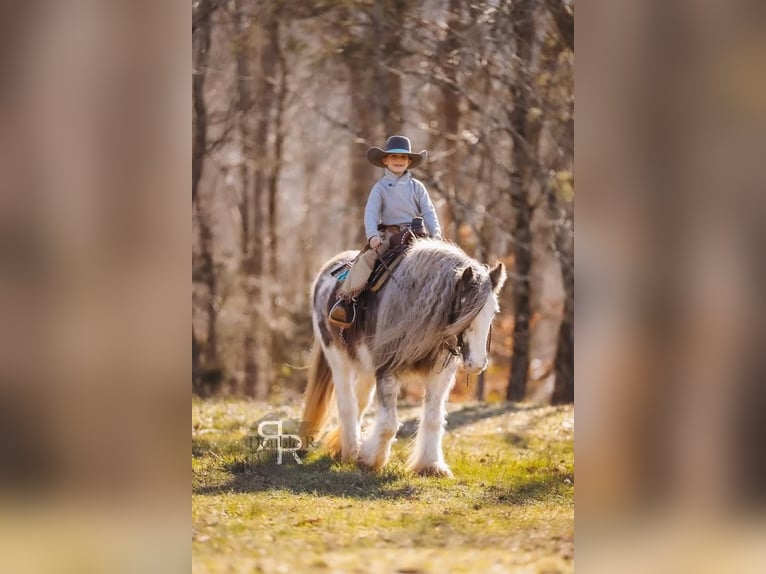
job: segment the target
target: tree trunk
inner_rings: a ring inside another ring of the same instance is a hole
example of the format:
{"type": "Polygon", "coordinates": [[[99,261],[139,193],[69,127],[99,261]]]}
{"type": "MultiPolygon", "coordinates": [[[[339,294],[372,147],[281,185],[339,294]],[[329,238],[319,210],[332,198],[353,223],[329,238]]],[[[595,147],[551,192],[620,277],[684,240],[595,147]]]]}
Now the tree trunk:
{"type": "Polygon", "coordinates": [[[557,199],[554,189],[548,192],[548,206],[549,214],[554,226],[554,243],[561,270],[562,281],[565,293],[563,314],[558,336],[555,360],[555,384],[551,400],[552,404],[570,403],[574,401],[574,275],[573,242],[570,238],[572,230],[572,222],[571,217],[560,217],[564,210],[557,199]]]}
{"type": "MultiPolygon", "coordinates": [[[[274,134],[273,153],[270,169],[268,184],[268,233],[269,279],[268,284],[272,286],[269,290],[269,313],[274,316],[268,324],[274,324],[278,318],[279,308],[277,302],[277,290],[273,286],[278,285],[280,276],[278,266],[278,231],[277,198],[279,179],[282,167],[283,157],[284,129],[283,123],[287,94],[287,72],[285,58],[280,43],[280,35],[279,14],[277,14],[269,33],[270,50],[278,65],[278,88],[276,92],[276,109],[272,130],[274,134]]],[[[274,332],[269,328],[269,351],[270,363],[278,359],[278,346],[274,332]]]]}
{"type": "Polygon", "coordinates": [[[348,247],[363,245],[366,240],[363,222],[363,210],[375,179],[375,169],[366,159],[367,145],[360,138],[375,138],[377,134],[374,129],[373,110],[370,110],[370,102],[375,101],[373,79],[369,63],[367,43],[360,41],[349,48],[349,58],[346,62],[349,70],[350,106],[350,123],[361,137],[351,142],[351,151],[349,193],[345,213],[345,220],[338,221],[337,226],[348,228],[346,243],[348,247]]]}
{"type": "Polygon", "coordinates": [[[574,402],[574,323],[573,300],[568,294],[565,300],[564,313],[558,336],[557,349],[555,360],[555,384],[550,404],[564,404],[574,402]]]}
{"type": "Polygon", "coordinates": [[[207,320],[207,334],[205,344],[201,353],[203,370],[218,368],[217,335],[218,295],[218,286],[213,254],[213,237],[207,215],[202,205],[201,196],[193,203],[197,219],[200,237],[200,255],[202,260],[201,275],[207,288],[206,306],[207,320]]]}
{"type": "Polygon", "coordinates": [[[274,135],[273,156],[268,184],[268,216],[269,224],[268,247],[271,273],[273,278],[278,277],[278,239],[277,202],[278,182],[282,167],[283,155],[284,131],[283,123],[287,93],[287,77],[286,62],[280,44],[280,29],[278,19],[272,27],[269,35],[270,49],[279,66],[279,79],[278,90],[276,94],[276,111],[273,128],[274,135]]]}
{"type": "Polygon", "coordinates": [[[201,346],[198,341],[192,325],[192,392],[198,395],[200,395],[202,391],[201,385],[202,377],[201,354],[201,346]]]}
{"type": "MultiPolygon", "coordinates": [[[[215,6],[212,0],[201,0],[193,14],[193,66],[192,89],[193,111],[192,188],[192,202],[196,210],[199,185],[202,177],[207,145],[207,110],[204,91],[209,54],[211,30],[211,16],[215,6]]],[[[193,391],[199,394],[202,390],[203,357],[211,353],[205,353],[195,334],[192,326],[192,384],[193,391]]],[[[211,265],[211,261],[203,260],[203,265],[206,269],[211,265]]],[[[200,235],[203,236],[203,227],[200,225],[200,235]]],[[[213,330],[213,338],[215,341],[215,331],[213,330]]],[[[213,347],[213,356],[215,356],[215,347],[213,347]]],[[[205,250],[203,245],[203,258],[205,250]]]]}
{"type": "Polygon", "coordinates": [[[372,92],[376,98],[386,136],[400,134],[403,123],[403,112],[400,74],[393,68],[401,63],[402,55],[401,40],[402,36],[401,31],[407,16],[408,1],[404,0],[387,0],[374,3],[372,12],[375,41],[382,41],[382,48],[380,55],[383,63],[373,67],[377,89],[372,92]]]}
{"type": "Polygon", "coordinates": [[[255,172],[254,183],[254,200],[255,220],[253,238],[253,267],[250,279],[251,293],[249,308],[251,315],[250,330],[254,337],[255,356],[259,367],[248,388],[252,396],[258,400],[267,400],[270,389],[271,369],[271,297],[270,290],[272,285],[268,244],[271,225],[268,190],[274,159],[270,143],[274,128],[275,99],[276,95],[275,83],[277,56],[273,48],[274,30],[278,25],[276,12],[278,5],[267,3],[261,6],[263,11],[260,15],[262,43],[260,49],[260,67],[257,85],[256,109],[258,114],[253,144],[255,172]]]}
{"type": "Polygon", "coordinates": [[[240,205],[241,235],[241,278],[249,321],[243,339],[243,390],[246,395],[253,397],[256,393],[257,382],[260,372],[257,356],[257,315],[259,294],[258,289],[261,264],[261,246],[259,245],[258,222],[259,187],[251,170],[254,155],[256,155],[249,118],[253,105],[251,71],[252,48],[248,29],[245,24],[243,0],[236,0],[234,4],[233,25],[235,33],[235,48],[237,76],[237,123],[240,147],[240,160],[239,171],[241,191],[240,205]]]}
{"type": "Polygon", "coordinates": [[[247,257],[251,244],[252,213],[251,209],[249,163],[252,154],[248,118],[252,107],[251,86],[249,63],[250,52],[241,0],[235,0],[232,18],[233,22],[237,77],[237,96],[236,100],[237,112],[237,126],[241,149],[239,171],[241,190],[239,205],[241,228],[241,250],[243,259],[247,257]]]}
{"type": "Polygon", "coordinates": [[[441,82],[441,114],[444,124],[444,130],[443,135],[446,141],[446,186],[448,199],[442,211],[443,235],[457,241],[460,223],[457,218],[452,202],[449,198],[456,197],[459,191],[459,174],[461,166],[459,130],[460,118],[459,99],[460,95],[457,85],[457,69],[460,56],[461,8],[461,0],[449,0],[448,8],[446,38],[441,44],[439,61],[445,76],[445,80],[441,82]]]}
{"type": "MultiPolygon", "coordinates": [[[[554,361],[555,384],[551,399],[551,404],[565,404],[574,402],[574,296],[573,211],[572,206],[566,198],[558,192],[557,187],[547,183],[546,188],[546,205],[553,236],[553,248],[560,267],[564,296],[562,318],[558,333],[556,353],[554,361]]],[[[553,15],[562,41],[548,42],[542,51],[541,66],[552,75],[556,73],[561,54],[566,48],[573,49],[574,45],[572,18],[562,0],[546,0],[546,6],[553,15]]],[[[570,103],[569,120],[562,123],[560,133],[548,135],[555,138],[558,145],[568,151],[558,156],[552,163],[559,169],[571,169],[571,160],[574,146],[573,103],[570,103]]],[[[556,94],[550,91],[556,89],[552,83],[543,97],[548,101],[555,100],[556,94]]]]}
{"type": "Polygon", "coordinates": [[[515,313],[513,335],[513,347],[509,380],[506,397],[510,401],[519,401],[525,398],[529,361],[529,342],[530,338],[529,327],[531,313],[530,278],[532,259],[531,247],[532,243],[530,223],[531,217],[531,212],[528,201],[528,194],[521,177],[517,175],[512,178],[512,184],[515,189],[512,195],[512,204],[515,210],[514,239],[515,271],[517,277],[513,284],[514,290],[513,295],[515,313]]]}
{"type": "Polygon", "coordinates": [[[511,402],[525,399],[530,355],[529,343],[530,339],[529,325],[531,316],[530,275],[532,260],[531,210],[529,198],[533,157],[528,157],[534,148],[531,143],[539,133],[539,125],[532,126],[529,112],[531,107],[529,70],[532,54],[531,45],[534,38],[534,20],[533,15],[534,3],[530,0],[520,0],[513,5],[509,25],[515,41],[519,65],[512,89],[513,107],[509,117],[513,144],[512,154],[513,170],[511,178],[511,202],[515,212],[514,235],[515,271],[518,277],[514,282],[514,302],[515,314],[513,337],[513,352],[506,398],[511,402]]]}
{"type": "Polygon", "coordinates": [[[202,175],[207,144],[207,110],[204,91],[209,54],[211,30],[211,16],[216,4],[211,0],[201,0],[193,14],[193,68],[192,89],[193,111],[192,188],[192,200],[196,201],[199,184],[202,175]]]}

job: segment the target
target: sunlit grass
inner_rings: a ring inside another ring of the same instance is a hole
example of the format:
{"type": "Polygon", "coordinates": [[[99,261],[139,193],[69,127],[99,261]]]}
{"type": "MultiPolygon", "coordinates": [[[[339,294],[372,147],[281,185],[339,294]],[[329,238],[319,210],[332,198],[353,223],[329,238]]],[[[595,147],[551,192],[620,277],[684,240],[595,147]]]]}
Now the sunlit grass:
{"type": "MultiPolygon", "coordinates": [[[[373,473],[336,462],[319,450],[302,457],[301,466],[287,456],[281,465],[252,456],[244,439],[255,422],[267,412],[264,406],[244,401],[212,402],[195,401],[193,405],[193,480],[192,513],[194,570],[200,572],[391,572],[400,569],[422,572],[536,572],[541,566],[552,572],[573,572],[573,513],[574,467],[571,425],[573,408],[519,406],[493,410],[482,407],[463,407],[450,414],[451,429],[445,437],[445,456],[456,477],[450,480],[415,476],[406,469],[409,438],[401,438],[395,443],[391,463],[381,472],[373,473]]],[[[404,422],[417,415],[411,408],[399,414],[404,422]]],[[[296,408],[286,410],[289,417],[298,415],[296,408]]]]}

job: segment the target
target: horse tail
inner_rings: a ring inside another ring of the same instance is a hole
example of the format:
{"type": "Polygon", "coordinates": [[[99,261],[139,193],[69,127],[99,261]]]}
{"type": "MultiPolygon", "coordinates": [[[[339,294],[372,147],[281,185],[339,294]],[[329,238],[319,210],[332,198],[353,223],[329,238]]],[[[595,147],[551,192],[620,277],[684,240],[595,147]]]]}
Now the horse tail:
{"type": "Polygon", "coordinates": [[[301,434],[304,444],[308,446],[312,441],[316,441],[328,417],[332,404],[334,389],[332,382],[332,373],[320,344],[316,340],[312,349],[307,388],[304,397],[304,406],[302,415],[301,434]]]}

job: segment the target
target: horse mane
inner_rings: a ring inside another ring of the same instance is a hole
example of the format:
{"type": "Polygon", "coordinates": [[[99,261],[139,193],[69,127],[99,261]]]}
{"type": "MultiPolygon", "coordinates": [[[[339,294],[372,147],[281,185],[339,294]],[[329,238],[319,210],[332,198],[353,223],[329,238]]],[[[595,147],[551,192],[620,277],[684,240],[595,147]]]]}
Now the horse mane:
{"type": "Polygon", "coordinates": [[[456,245],[437,240],[423,239],[414,242],[406,256],[393,272],[393,277],[381,291],[374,333],[369,333],[368,343],[372,351],[376,369],[383,369],[393,372],[407,368],[424,361],[436,361],[444,351],[442,344],[445,339],[456,336],[468,327],[485,304],[492,288],[488,269],[467,255],[456,245]],[[466,267],[473,267],[473,279],[466,289],[460,280],[466,267]]]}

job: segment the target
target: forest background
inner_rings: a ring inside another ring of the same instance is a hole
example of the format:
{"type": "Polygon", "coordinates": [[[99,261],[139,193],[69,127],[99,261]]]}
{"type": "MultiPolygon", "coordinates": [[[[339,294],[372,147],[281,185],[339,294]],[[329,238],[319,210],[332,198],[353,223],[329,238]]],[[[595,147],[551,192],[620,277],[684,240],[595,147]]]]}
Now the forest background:
{"type": "Polygon", "coordinates": [[[192,328],[193,392],[199,395],[249,396],[259,400],[279,401],[302,392],[311,334],[309,297],[312,280],[323,262],[339,251],[364,245],[362,214],[369,190],[381,173],[364,159],[366,150],[394,133],[409,136],[415,150],[428,149],[430,159],[413,173],[430,190],[446,237],[483,262],[505,261],[510,279],[501,295],[501,312],[493,335],[491,368],[477,381],[457,385],[452,397],[561,403],[573,401],[574,280],[573,276],[574,140],[574,4],[566,0],[515,0],[507,2],[450,0],[409,3],[402,0],[311,0],[304,2],[249,0],[198,0],[193,3],[193,225],[192,328]]]}

